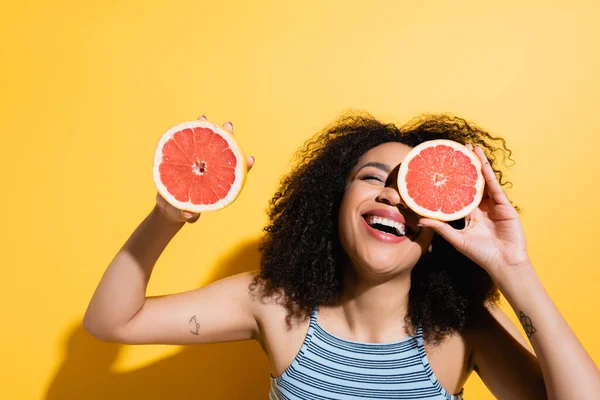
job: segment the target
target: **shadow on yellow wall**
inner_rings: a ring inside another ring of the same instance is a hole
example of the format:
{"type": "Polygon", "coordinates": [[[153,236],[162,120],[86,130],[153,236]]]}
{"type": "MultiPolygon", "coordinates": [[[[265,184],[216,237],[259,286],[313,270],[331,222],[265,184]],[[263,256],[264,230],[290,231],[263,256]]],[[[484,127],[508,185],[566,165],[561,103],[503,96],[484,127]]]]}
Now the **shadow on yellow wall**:
{"type": "MultiPolygon", "coordinates": [[[[64,361],[53,378],[45,398],[49,400],[79,399],[84,398],[89,400],[112,399],[187,399],[191,398],[224,399],[242,398],[252,400],[265,399],[269,389],[269,372],[268,361],[257,342],[241,342],[188,346],[178,353],[133,371],[121,372],[115,371],[113,367],[124,345],[100,342],[86,332],[80,324],[68,336],[64,361]]],[[[248,270],[248,266],[259,266],[258,239],[240,244],[225,258],[219,261],[212,281],[248,270]]]]}

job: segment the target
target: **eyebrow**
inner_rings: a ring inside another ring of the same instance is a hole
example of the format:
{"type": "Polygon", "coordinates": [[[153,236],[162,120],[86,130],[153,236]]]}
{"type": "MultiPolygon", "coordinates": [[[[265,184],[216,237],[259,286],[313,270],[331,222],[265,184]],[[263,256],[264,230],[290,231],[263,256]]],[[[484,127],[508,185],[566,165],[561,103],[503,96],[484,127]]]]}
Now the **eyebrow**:
{"type": "Polygon", "coordinates": [[[374,167],[384,171],[387,173],[391,172],[391,167],[388,165],[383,163],[375,162],[369,162],[359,168],[357,172],[358,172],[364,168],[367,167],[374,167]]]}

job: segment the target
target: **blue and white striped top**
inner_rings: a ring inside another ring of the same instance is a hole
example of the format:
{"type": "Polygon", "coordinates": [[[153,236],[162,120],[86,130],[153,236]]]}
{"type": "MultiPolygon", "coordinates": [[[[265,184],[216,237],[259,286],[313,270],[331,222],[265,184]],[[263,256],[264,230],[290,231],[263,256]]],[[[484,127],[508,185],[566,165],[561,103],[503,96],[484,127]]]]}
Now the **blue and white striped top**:
{"type": "Polygon", "coordinates": [[[317,322],[317,310],[312,312],[308,331],[303,344],[297,356],[280,377],[271,379],[270,400],[372,400],[391,399],[462,400],[462,392],[458,395],[452,395],[443,389],[432,371],[425,352],[421,329],[418,330],[416,335],[396,342],[380,344],[376,343],[360,343],[339,338],[325,331],[317,322]]]}

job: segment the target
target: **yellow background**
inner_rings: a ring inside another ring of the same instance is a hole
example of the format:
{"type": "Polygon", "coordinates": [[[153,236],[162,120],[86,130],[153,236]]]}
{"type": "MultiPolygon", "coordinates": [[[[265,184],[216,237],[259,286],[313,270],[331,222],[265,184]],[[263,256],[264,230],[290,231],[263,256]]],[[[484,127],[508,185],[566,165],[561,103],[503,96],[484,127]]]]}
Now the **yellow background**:
{"type": "MultiPolygon", "coordinates": [[[[595,361],[600,363],[600,310],[597,228],[600,224],[598,209],[600,69],[598,6],[591,2],[508,1],[502,2],[460,1],[233,1],[91,1],[17,1],[0,6],[0,131],[2,135],[2,238],[0,390],[1,399],[65,399],[266,398],[268,375],[266,360],[255,343],[222,344],[182,348],[173,346],[127,346],[99,343],[81,329],[81,320],[91,294],[112,257],[152,207],[155,193],[151,171],[154,147],[160,135],[173,124],[205,114],[214,122],[234,121],[238,142],[258,160],[238,201],[219,213],[205,215],[178,235],[159,262],[149,289],[151,295],[187,290],[225,275],[257,267],[256,241],[266,220],[264,211],[281,175],[289,170],[292,154],[307,138],[349,108],[364,109],[385,120],[400,123],[422,112],[453,112],[507,138],[517,163],[509,175],[515,186],[509,193],[521,206],[531,255],[545,286],[595,361]]],[[[465,391],[468,399],[493,398],[474,374],[465,391]]]]}

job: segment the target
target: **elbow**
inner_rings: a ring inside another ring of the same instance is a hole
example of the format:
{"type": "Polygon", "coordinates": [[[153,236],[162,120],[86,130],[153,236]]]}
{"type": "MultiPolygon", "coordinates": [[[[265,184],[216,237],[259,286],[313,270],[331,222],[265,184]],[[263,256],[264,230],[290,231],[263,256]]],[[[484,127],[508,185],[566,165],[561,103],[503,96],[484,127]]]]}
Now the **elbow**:
{"type": "Polygon", "coordinates": [[[107,343],[113,343],[117,342],[117,341],[113,335],[109,334],[106,332],[95,329],[90,329],[84,326],[84,329],[89,333],[96,339],[102,342],[107,343]]]}
{"type": "Polygon", "coordinates": [[[95,338],[102,342],[109,343],[115,343],[119,342],[118,335],[112,330],[105,327],[93,320],[93,318],[86,314],[82,322],[83,328],[95,338]]]}

